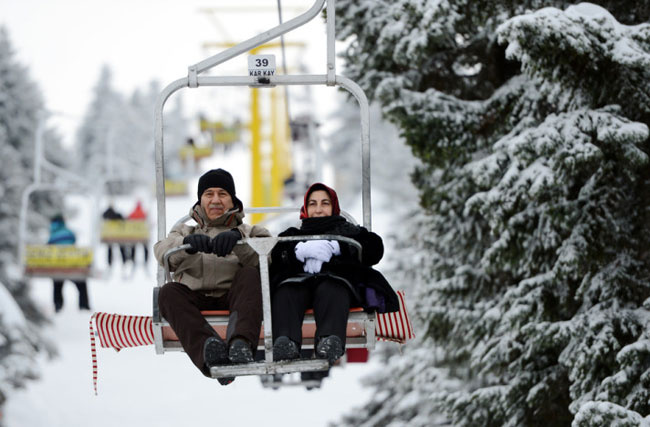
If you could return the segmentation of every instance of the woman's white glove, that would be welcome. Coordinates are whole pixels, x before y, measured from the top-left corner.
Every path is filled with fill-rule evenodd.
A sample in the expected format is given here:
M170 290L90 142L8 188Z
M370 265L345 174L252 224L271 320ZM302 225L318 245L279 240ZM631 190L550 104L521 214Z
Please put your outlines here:
M313 274L320 272L323 262L329 262L332 256L340 255L340 246L338 241L316 240L311 240L304 242L299 242L295 248L296 257L299 261L304 262L303 270L308 273Z
M308 273L313 274L319 273L322 267L323 261L313 258L308 258L304 263L303 268L304 272Z
M311 258L317 259L323 262L328 262L333 255L340 255L340 247L338 241L316 240L309 240L311 241L299 242L295 248L296 258L303 263L306 259Z

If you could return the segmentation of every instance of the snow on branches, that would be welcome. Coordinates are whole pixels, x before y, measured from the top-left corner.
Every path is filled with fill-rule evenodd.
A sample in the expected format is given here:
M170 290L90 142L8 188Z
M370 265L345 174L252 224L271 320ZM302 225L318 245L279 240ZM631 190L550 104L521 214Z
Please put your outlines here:
M427 331L418 343L434 354L429 361L459 383L437 395L436 403L454 425L607 425L604 420L639 420L649 416L650 360L647 343L650 326L650 178L649 171L650 139L650 29L647 4L623 9L614 1L599 2L602 6L583 3L561 10L565 2L524 2L444 0L358 1L340 0L337 25L349 43L345 55L347 74L358 81L383 108L422 163L412 173L427 220L422 222L418 243L430 260L418 269L417 310ZM427 413L424 387L401 394L404 399L421 396L419 413ZM418 409L410 417L401 413L399 421L417 419ZM397 394L390 401L399 401L400 386L390 386ZM450 384L441 374L438 384Z

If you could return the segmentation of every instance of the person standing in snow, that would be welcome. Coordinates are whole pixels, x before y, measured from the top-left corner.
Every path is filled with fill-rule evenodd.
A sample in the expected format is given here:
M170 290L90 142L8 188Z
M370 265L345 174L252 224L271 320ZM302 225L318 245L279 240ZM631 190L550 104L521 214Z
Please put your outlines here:
M112 205L108 205L110 206L103 212L102 217L105 220L117 220L121 221L124 220L123 215L118 212L114 209ZM130 248L123 244L119 244L119 248L121 255L123 263L124 265L130 258ZM109 267L112 266L113 256L113 243L107 243L107 262Z
M263 316L258 254L249 246L237 243L241 238L256 237L269 237L270 233L265 228L243 224L244 211L242 202L236 197L234 181L230 173L222 169L213 169L201 176L198 183L198 200L190 210L190 216L197 222L195 226L180 224L174 226L167 237L154 245L154 255L162 266L164 253L185 243L191 245L191 249L175 253L170 258L169 263L177 281L165 284L160 290L158 301L161 315L167 319L178 337L185 351L198 369L206 376L210 377L210 367L230 363L248 363L253 361L259 338ZM224 310L231 310L226 337L220 337L202 316L199 310ZM223 385L229 384L233 378L222 378L218 381Z
M130 221L146 221L147 217L145 212L142 207L141 201L138 200L135 207L132 212L128 215L127 219ZM148 260L148 242L141 242L143 249L144 264L146 268ZM133 262L135 270L136 258L136 250L138 244L134 244L130 249L130 258Z
M360 262L356 247L334 240L315 240L278 242L271 253L272 322L274 342L273 351L275 360L289 360L299 358L302 338L301 328L306 310L313 307L316 324L315 357L326 359L332 364L343 355L345 348L346 331L349 309L353 306L362 306L367 310L376 310L380 312L394 312L399 310L398 297L381 273L371 268L383 257L383 243L381 237L363 227L350 223L341 215L337 194L333 189L321 183L311 185L304 196L304 203L300 211L301 228L290 227L278 236L302 236L324 234L343 236L356 240L362 246L362 258Z
M65 225L64 219L62 215L56 215L51 218L50 229L50 235L47 244L62 245L74 245L76 241L76 235L69 229ZM87 285L85 280L72 280L79 292L79 308L82 310L90 310L88 299ZM53 295L55 310L57 313L62 309L64 302L62 291L64 280L53 280L54 290Z

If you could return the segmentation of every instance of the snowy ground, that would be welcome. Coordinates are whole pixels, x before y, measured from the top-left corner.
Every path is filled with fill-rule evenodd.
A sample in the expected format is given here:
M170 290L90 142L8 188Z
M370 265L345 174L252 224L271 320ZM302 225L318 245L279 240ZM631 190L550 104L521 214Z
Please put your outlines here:
M28 389L15 392L7 403L4 418L7 425L13 427L139 426L154 426L217 425L314 426L324 426L339 419L340 415L365 402L372 391L361 388L360 378L379 368L378 363L350 364L333 370L320 389L308 391L301 387L287 387L277 390L264 389L257 377L240 377L231 385L224 387L200 374L184 353L171 353L156 355L153 346L125 349L118 353L111 349L98 348L98 397L93 394L89 331L90 312L77 310L77 290L69 281L64 287L65 307L57 316L53 310L51 281L47 279L32 280L32 296L43 311L50 314L53 322L45 332L58 345L59 357L41 362L42 379L30 383ZM137 315L151 315L152 295L156 267L152 259L146 267L141 265L133 272L123 268L119 259L112 271L107 271L105 247L96 249L96 265L106 272L106 279L89 279L88 286L92 311ZM243 154L229 159L225 168L234 172L238 194L244 198L247 193L246 159ZM167 229L177 219L188 212L195 196L167 200ZM155 216L155 203L151 200L144 200L151 216ZM123 211L130 209L135 201L119 203ZM202 169L221 166L211 162L202 164ZM84 223L72 222L73 229L83 229ZM190 189L196 188L196 179L190 182Z

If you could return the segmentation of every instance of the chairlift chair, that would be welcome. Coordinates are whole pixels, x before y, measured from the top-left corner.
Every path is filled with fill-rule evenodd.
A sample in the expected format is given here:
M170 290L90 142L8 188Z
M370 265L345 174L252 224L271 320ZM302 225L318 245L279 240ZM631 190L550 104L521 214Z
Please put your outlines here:
M187 146L187 145L180 148L179 153L180 162L195 161L212 156L213 152L213 147L210 145L200 147L194 146Z
M147 220L115 219L104 219L101 226L100 239L101 243L105 243L110 244L114 243L119 244L133 244L142 243L146 245L150 242L149 226Z
M141 243L147 245L150 240L150 229L148 220L139 219L135 220L126 217L121 219L106 219L102 218L100 229L100 243L111 244L129 245ZM107 195L112 196L120 193L114 190L128 186L132 189L135 183L131 181L122 179L105 179L104 184ZM121 194L126 195L126 193Z
M237 121L230 123L225 123L221 121L210 121L205 117L201 116L199 120L199 127L201 132L209 135L212 146L221 146L219 145L227 146L240 141L241 135L241 124Z
M186 180L169 178L164 180L165 195L172 197L180 197L188 195L188 188Z
M278 85L315 85L340 86L351 92L360 105L362 158L362 193L363 225L371 231L370 184L369 111L367 98L361 88L352 80L335 74L334 30L335 0L327 0L327 69L324 75L274 75L224 76L199 76L205 71L282 35L306 23L320 14L326 0L317 0L309 10L297 17L190 67L187 77L174 81L162 90L158 98L155 110L155 151L158 241L166 238L166 224L163 128L163 109L166 101L173 93L185 87L196 88L203 86L229 86L261 88L269 88ZM277 242L288 240L308 240L325 239L342 241L360 248L356 241L342 236L319 235L315 236L297 236L254 238L245 239L237 244L249 244L259 255L263 308L263 326L257 348L263 351L264 360L246 364L214 366L210 369L212 378L234 377L245 375L271 375L298 372L326 371L329 367L328 362L322 359L283 361L273 361L268 255ZM158 307L158 290L168 281L173 279L168 266L169 255L187 249L189 244L170 249L165 255L165 267L158 267L158 283L153 296L153 330L156 352L158 354L182 349L169 324L160 314ZM375 314L358 309L351 312L348 321L347 348L375 348ZM203 312L208 321L223 338L228 318L228 311ZM306 315L303 327L303 349L313 348L314 334L313 316ZM286 211L296 211L296 208L268 207L264 208L247 208L246 213L260 213Z
M55 280L83 280L93 275L92 267L93 255L93 250L89 247L81 247L73 245L26 245L25 250L23 276L33 278L42 277L51 278Z

